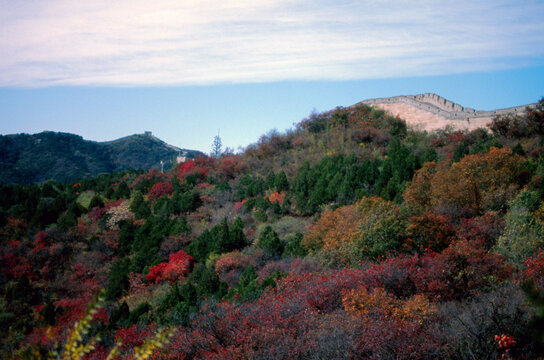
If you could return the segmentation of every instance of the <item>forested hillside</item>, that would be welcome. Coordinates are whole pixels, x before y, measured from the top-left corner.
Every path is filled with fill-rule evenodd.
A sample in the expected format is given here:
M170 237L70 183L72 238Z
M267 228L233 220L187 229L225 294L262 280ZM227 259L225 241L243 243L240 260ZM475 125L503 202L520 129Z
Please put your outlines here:
M165 164L166 170L173 166L172 160L181 150L167 144L149 134L134 135L113 141L103 143L85 140L81 136L65 133L57 133L48 131L33 135L23 134L0 136L0 184L30 184L39 183L49 180L65 183L96 176L102 173L108 173L138 169L148 170L152 168L160 169L161 159ZM184 150L190 158L202 153L196 151Z
M498 116L488 128L465 132L445 129L431 133L412 130L400 119L364 105L312 114L286 133L269 132L239 155L225 154L217 158L200 156L163 173L156 170L106 174L69 183L48 182L29 186L2 186L0 202L0 358L37 358L71 355L86 359L127 358L149 355L159 359L537 359L543 356L544 258L544 99L537 106L522 116Z

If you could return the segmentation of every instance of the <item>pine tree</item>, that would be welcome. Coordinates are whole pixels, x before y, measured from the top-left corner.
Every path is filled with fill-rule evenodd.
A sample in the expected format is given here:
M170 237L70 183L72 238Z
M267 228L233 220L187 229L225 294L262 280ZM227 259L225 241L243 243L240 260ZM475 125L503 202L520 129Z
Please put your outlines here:
M275 177L275 179L274 184L277 191L287 191L289 187L289 185L287 177L284 171L282 169Z
M275 185L276 180L276 176L273 171L270 171L266 178L266 185L267 189L270 189L274 187Z
M241 249L247 245L247 240L243 230L244 230L244 224L241 218L237 217L231 226L230 231L230 241L229 248L233 250L237 249Z
M136 219L144 219L150 216L151 212L149 208L145 203L142 193L140 191L136 191L136 192L131 202L130 209L135 215Z
M129 285L129 281L128 277L129 271L130 259L126 257L116 261L113 265L110 271L108 278L108 283L106 289L106 300L113 301L117 299L122 296L124 292L128 289Z
M271 255L281 255L283 251L283 245L279 238L277 234L272 228L271 226L266 226L260 236L257 243L257 247L261 248L267 253Z

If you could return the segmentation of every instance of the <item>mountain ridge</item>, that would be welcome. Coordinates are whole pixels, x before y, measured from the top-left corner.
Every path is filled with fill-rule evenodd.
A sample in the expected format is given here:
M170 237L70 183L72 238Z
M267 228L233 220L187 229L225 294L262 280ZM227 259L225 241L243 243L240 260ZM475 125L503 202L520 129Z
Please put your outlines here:
M182 149L166 143L148 132L141 134L135 134L107 142L98 142L84 139L81 135L62 132L45 131L37 134L16 134L0 135L0 184L30 184L53 180L60 182L68 182L98 175L100 173L109 173L134 169L140 169L161 168L161 160L167 169L174 164L176 156L183 151L186 157L194 157L202 153L195 150Z

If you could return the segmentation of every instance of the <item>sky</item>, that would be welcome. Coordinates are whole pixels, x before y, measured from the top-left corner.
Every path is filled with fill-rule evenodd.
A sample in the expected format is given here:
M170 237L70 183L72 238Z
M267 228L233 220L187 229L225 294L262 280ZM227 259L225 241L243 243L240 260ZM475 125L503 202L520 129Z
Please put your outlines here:
M76 133L90 140L105 141L148 130L172 145L209 152L213 137L219 133L225 146L236 149L257 141L261 135L273 129L283 131L315 111L323 111L371 98L434 92L464 106L487 110L537 102L544 94L544 1L495 0L491 1L389 0L380 1L300 0L148 1L0 0L0 134L34 133L46 130Z

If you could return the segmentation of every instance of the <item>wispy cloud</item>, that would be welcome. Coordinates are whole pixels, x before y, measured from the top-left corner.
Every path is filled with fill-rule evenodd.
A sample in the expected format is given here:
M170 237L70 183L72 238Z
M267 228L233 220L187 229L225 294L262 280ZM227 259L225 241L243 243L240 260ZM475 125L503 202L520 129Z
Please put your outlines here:
M34 0L22 1L0 0L0 86L101 85L155 85L274 81L291 79L332 80L446 74L517 67L542 62L544 58L544 2L511 0L469 1L350 1L234 0L172 1L126 0L112 1Z

